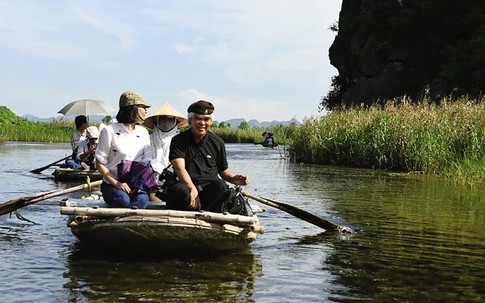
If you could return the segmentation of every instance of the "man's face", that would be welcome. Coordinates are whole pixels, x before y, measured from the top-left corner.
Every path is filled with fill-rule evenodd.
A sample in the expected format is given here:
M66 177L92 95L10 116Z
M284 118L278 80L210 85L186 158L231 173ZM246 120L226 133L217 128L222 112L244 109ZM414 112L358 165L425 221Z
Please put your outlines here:
M212 119L211 115L195 114L192 118L191 128L193 133L200 138L206 134L212 124Z

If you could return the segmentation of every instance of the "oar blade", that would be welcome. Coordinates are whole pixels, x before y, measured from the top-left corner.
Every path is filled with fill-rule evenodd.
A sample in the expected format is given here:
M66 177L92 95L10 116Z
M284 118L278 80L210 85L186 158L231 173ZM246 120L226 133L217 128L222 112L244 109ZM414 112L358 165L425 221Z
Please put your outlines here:
M44 170L58 163L71 157L71 155L70 155L63 158L51 163L47 165L30 171L32 173L39 174Z
M345 233L352 233L353 231L351 228L342 226L315 215L309 212L288 204L257 196L251 194L245 191L242 191L242 194L252 199L267 205L277 208L286 212L290 214L307 222L329 231L334 231Z
M44 170L50 167L50 164L49 166L41 167L43 168L38 168L34 170L31 170L30 172L35 174L39 174Z
M271 199L260 197L268 201L275 203L279 206L279 209L283 210L301 219L320 227L324 229L334 231L339 229L339 225L324 219L304 210L288 204L282 202L278 202Z

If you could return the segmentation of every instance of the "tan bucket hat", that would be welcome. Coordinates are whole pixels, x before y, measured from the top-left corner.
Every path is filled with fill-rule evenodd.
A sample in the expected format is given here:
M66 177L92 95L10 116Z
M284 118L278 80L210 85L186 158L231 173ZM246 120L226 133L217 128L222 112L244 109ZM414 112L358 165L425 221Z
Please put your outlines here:
M151 104L144 100L142 96L139 94L133 91L126 91L120 96L119 105L120 108L128 106L138 105L146 107L151 107Z
M186 121L187 119L178 111L173 107L167 103L164 103L161 107L157 109L155 113L146 118L143 124L146 127L153 129L156 119L160 116L170 116L175 117L177 118L179 122L177 126L178 126L178 128L184 127L188 125Z

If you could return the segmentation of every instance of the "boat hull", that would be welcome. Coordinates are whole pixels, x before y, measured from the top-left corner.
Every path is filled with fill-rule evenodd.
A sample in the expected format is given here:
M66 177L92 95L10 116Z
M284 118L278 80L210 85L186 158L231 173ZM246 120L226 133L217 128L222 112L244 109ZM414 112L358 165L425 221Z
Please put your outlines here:
M103 178L102 177L101 173L97 170L84 171L80 170L75 170L71 168L61 168L61 167L55 169L52 175L53 175L55 180L58 181L86 181L87 177L89 177L91 181L101 180Z
M257 235L264 233L264 227L260 224L257 216L244 216L209 212L144 209L93 208L83 207L66 207L61 207L61 214L69 215L68 224L73 234L80 240L82 245L100 249L117 251L138 248L160 252L171 253L197 251L223 251L243 249L256 239Z
M271 144L264 142L260 144L262 144L262 146L267 147L274 148L279 145L276 143Z

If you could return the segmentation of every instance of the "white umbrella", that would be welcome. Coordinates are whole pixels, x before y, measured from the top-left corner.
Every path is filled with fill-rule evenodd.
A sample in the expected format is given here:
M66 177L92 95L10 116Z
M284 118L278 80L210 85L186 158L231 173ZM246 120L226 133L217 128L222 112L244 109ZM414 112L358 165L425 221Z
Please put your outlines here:
M88 99L82 99L84 100L79 100L71 102L65 106L57 112L66 115L84 115L86 116L91 115L95 115L108 114L113 113L117 111L117 109L111 105L105 102L100 100Z

